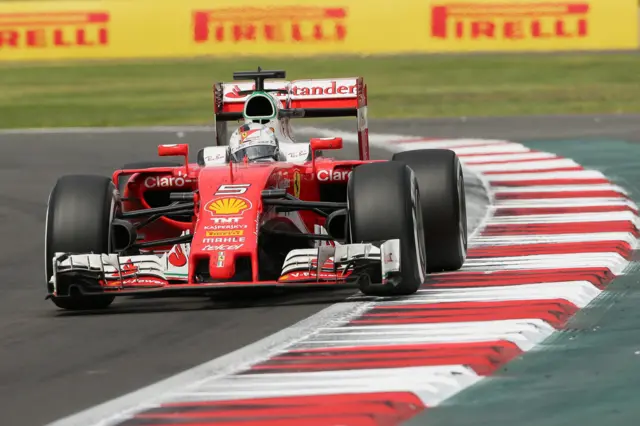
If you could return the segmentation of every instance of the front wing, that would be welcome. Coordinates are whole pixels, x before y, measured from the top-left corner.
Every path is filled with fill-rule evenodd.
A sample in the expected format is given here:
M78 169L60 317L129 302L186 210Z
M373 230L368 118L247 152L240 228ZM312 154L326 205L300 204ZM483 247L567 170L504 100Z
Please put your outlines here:
M74 288L82 294L118 294L147 293L176 290L210 290L223 288L242 287L333 285L354 283L364 278L376 283L386 284L386 277L400 273L400 247L399 240L387 240L378 247L372 244L323 245L313 249L292 250L287 256L280 277L277 281L237 282L213 282L197 283L188 281L188 262L177 269L169 260L175 249L162 255L148 254L129 256L121 256L117 254L80 254L56 253L53 259L53 275L50 282L53 289L49 296L62 297L71 295ZM189 246L183 243L181 250L188 253Z

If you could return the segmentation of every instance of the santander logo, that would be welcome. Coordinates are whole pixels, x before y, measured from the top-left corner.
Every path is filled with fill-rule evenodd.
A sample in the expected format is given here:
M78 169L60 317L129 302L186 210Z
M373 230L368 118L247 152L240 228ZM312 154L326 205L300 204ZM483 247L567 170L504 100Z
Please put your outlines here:
M135 265L131 259L130 259L121 267L120 272L117 272L113 273L109 276L114 277L118 277L121 275L126 275L133 274L139 272L139 268Z
M313 80L292 82L289 94L296 97L322 97L326 96L352 98L357 95L357 86L354 79L343 79L341 80ZM248 95L239 94L244 90L255 90L255 83L250 85L249 83L241 85L235 84L230 90L226 86L224 97L227 99L245 99ZM267 90L287 90L287 84L269 85L265 84ZM285 99L287 95L277 94L273 94L280 99Z
M170 264L176 267L181 267L187 264L187 258L184 253L182 249L181 245L176 245L172 250L168 258Z

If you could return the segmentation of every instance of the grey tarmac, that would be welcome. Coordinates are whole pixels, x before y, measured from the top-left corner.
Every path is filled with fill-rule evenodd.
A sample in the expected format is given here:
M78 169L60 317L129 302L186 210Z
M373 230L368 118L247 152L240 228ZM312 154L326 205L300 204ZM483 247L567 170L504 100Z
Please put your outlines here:
M233 296L215 302L199 299L120 299L105 313L71 314L58 311L44 298L43 245L44 220L47 195L58 176L69 173L92 173L108 175L122 163L155 159L157 145L164 143L190 143L194 159L198 148L211 143L211 134L202 131L150 132L139 131L105 132L87 130L70 133L36 133L0 132L2 151L0 158L0 234L3 238L0 260L0 280L3 286L0 310L0 409L2 424L27 426L44 424L158 381L201 363L233 351L287 327L353 294L353 290L280 292L260 298ZM628 116L602 117L540 117L487 119L383 120L370 122L371 132L444 137L473 137L519 139L583 137L613 137L640 140L640 118ZM338 121L318 124L326 128L353 130L353 121ZM385 151L373 151L374 158L389 158ZM341 156L355 158L354 149L345 149Z

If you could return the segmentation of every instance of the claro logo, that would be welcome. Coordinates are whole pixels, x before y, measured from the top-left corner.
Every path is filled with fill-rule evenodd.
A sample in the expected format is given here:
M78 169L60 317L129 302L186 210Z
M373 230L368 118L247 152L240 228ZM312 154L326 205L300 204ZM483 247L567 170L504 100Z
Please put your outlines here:
M585 3L520 3L516 4L506 3L484 4L455 3L431 6L431 37L439 39L457 39L472 40L501 39L508 40L531 39L577 38L586 37L588 33L588 17L590 9L589 4Z
M106 12L41 12L39 13L20 13L0 14L0 49L41 48L65 48L84 47L93 48L108 46L108 24L111 16Z
M146 188L162 188L183 187L192 183L191 179L178 176L179 177L171 176L151 176L144 179L144 184Z
M193 16L193 38L196 43L214 42L219 43L262 42L275 43L298 42L340 42L345 40L347 32L346 20L347 14L347 8L313 7L290 7L283 7L225 8L194 11Z
M326 170L319 170L317 173L317 179L322 182L344 182L348 181L351 175L352 171L350 170L332 170L334 171Z

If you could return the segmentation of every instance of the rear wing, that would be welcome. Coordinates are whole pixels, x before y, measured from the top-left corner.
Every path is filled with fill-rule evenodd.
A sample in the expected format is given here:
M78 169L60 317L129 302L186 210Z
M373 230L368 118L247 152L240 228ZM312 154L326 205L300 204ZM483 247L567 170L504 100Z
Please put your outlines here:
M357 128L360 156L361 160L369 160L369 153L367 107L367 88L361 76L353 78L319 79L294 80L290 81L278 80L264 80L264 89L273 93L282 103L282 108L299 110L302 116L308 118L357 117ZM249 98L249 93L256 88L256 81L236 81L232 82L222 82L214 84L214 108L216 127L216 137L218 145L228 145L226 122L243 119L244 102Z

